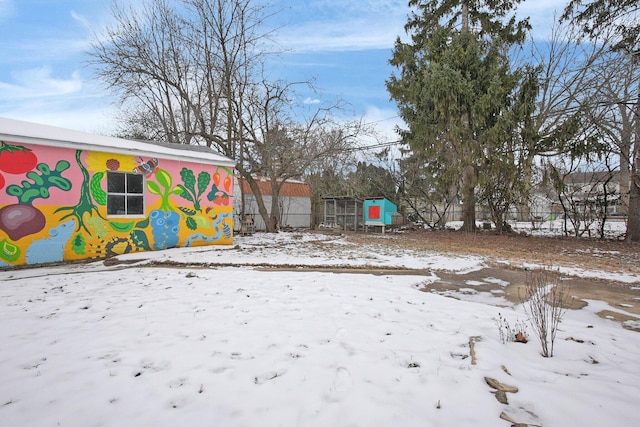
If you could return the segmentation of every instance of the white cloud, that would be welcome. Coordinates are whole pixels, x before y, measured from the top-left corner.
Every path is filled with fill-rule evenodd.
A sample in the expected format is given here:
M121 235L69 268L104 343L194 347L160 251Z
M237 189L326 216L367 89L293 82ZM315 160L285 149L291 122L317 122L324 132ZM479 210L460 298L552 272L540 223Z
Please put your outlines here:
M362 1L326 0L310 1L305 6L308 10L318 11L304 18L290 23L280 30L276 40L282 47L298 52L360 50L391 48L396 38L404 35L404 28L409 10L405 0L376 0L368 1L364 5Z
M280 44L286 48L296 52L331 51L362 50L391 48L397 36L396 32L390 31L385 33L381 32L364 32L355 30L356 25L351 25L345 24L349 29L349 31L340 32L334 31L326 25L310 25L306 30L295 29L291 34L283 36L279 38ZM306 35L295 34L299 31Z
M79 14L72 10L71 9L70 15L71 13L71 17L87 30L91 31L92 27L90 23L83 15Z
M0 58L12 63L41 63L45 62L53 64L58 63L70 63L79 64L80 58L86 51L89 46L89 42L88 38L76 38L48 37L39 39L25 40L21 39L17 40L12 40L10 44L7 44L4 52L0 53Z
M397 37L406 38L404 27L410 10L406 0L312 0L298 6L310 12L303 16L296 16L296 21L290 22L280 29L276 38L281 47L296 52L305 52L359 50L392 48ZM517 15L520 20L529 17L533 28L533 38L547 38L554 20L554 10L558 17L562 12L564 5L558 4L557 0L524 1L517 7ZM295 8L291 12L295 14Z
M48 66L12 72L12 83L0 82L0 116L94 133L109 134L113 132L113 117L115 117L115 108L109 102L109 98L94 87L81 79L79 72L73 72L66 78L56 77Z
M369 14L386 13L384 14L395 13L398 11L407 11L407 0L320 0L310 0L308 6L311 7L329 9L341 11L350 14Z
M383 143L395 141L399 139L396 128L405 126L403 120L399 117L396 109L390 108L380 108L376 106L370 105L365 110L363 117L363 121L374 129L374 143Z
M402 119L397 115L397 111L392 108L380 108L376 106L368 105L362 117L362 121L366 127L366 131L358 139L361 146L372 147L371 149L358 152L358 159L376 164L382 163L390 167L401 155L397 142L400 138L396 130L399 127L405 127ZM385 148L389 149L386 160L383 160L377 157L377 153L381 152Z
M117 108L112 106L94 105L88 102L82 102L71 105L63 100L50 100L46 102L41 100L34 100L30 102L22 102L18 105L11 105L7 110L3 106L0 110L0 116L30 122L104 135L112 135L115 131L115 125L114 118L117 112Z
M295 21L291 21L278 31L277 42L285 49L289 49L295 52L305 52L359 50L392 48L397 37L406 38L404 27L410 10L406 0L312 0L304 2L304 5L293 6L291 12L295 15L296 7L304 8L307 13L303 15L298 14ZM534 38L547 37L553 24L555 10L558 16L562 13L564 5L558 4L557 0L524 1L517 7L517 18L522 19L529 17L532 25Z
M321 101L319 99L315 98L313 99L309 97L307 97L303 102L303 104L307 105L316 104L320 104Z
M12 72L12 77L16 84L0 82L0 96L3 100L14 99L19 99L68 95L79 92L83 88L83 83L78 72L73 72L69 79L56 78L52 76L52 69L46 65L42 67Z

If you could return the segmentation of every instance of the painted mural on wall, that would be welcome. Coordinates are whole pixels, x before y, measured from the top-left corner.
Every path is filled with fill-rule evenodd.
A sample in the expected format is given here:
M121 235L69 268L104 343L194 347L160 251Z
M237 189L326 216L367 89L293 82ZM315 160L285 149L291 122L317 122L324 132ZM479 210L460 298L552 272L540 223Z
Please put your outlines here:
M92 258L99 258L139 251L160 250L174 247L232 243L232 171L226 167L164 159L150 158L0 141L0 266L43 263Z

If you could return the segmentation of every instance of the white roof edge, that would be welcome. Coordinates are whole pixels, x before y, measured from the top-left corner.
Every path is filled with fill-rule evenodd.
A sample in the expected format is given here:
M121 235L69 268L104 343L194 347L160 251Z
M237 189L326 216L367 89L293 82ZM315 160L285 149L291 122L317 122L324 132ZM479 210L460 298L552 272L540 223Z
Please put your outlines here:
M198 162L213 163L231 167L235 167L235 161L212 151L211 152L172 148L166 144L155 144L83 132L70 129L0 117L0 139L17 139L22 141L15 141L42 145L45 142L53 142L57 146L76 149L80 148L98 151L115 152L121 154L155 156Z

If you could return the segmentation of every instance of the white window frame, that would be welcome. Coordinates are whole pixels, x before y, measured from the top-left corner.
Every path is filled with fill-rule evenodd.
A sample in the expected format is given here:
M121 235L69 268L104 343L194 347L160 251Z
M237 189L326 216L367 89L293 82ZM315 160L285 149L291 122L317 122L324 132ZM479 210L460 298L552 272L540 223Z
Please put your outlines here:
M129 172L107 171L107 202L106 206L107 210L107 217L111 218L118 217L131 217L140 218L145 217L146 209L146 185L144 175ZM124 210L116 213L110 213L110 201L114 198L123 198L124 202ZM128 203L131 198L141 198L142 206L142 212L129 213L129 207ZM124 191L110 191L112 186L110 184L111 180L117 175L124 176L124 187L120 190ZM134 177L141 180L141 192L128 192L128 180Z

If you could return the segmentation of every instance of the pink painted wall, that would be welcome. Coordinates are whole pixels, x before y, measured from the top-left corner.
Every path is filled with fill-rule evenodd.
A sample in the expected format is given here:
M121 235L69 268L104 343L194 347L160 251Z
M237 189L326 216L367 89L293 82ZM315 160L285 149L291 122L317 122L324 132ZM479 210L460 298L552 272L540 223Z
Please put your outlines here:
M100 258L131 252L211 244L231 244L233 224L232 211L233 180L231 170L227 167L166 159L115 154L106 152L76 150L50 146L25 144L3 141L0 145L0 266L43 263L90 258ZM144 175L145 214L133 216L108 216L106 204L107 171L129 172Z

